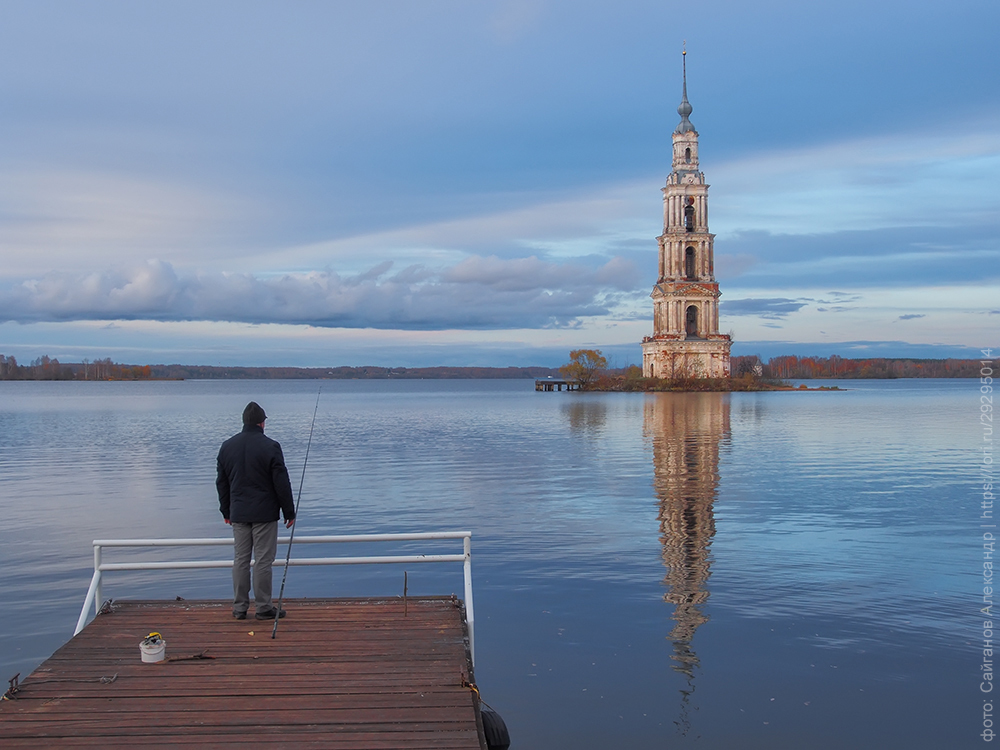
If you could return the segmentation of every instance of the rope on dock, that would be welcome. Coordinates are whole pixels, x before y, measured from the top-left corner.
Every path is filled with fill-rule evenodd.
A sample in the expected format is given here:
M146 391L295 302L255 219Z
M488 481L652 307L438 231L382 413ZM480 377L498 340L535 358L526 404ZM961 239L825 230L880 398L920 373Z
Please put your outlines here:
M215 657L207 654L208 648L203 651L189 656L174 656L168 657L160 663L181 661L198 660L207 660L214 659Z

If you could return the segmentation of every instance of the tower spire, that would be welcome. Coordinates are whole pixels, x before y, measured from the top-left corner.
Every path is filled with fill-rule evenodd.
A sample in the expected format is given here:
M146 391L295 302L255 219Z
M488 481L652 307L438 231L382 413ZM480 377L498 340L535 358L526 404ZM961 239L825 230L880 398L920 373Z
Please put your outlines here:
M673 133L678 134L692 132L696 132L695 128L688 118L692 112L693 108L688 100L686 84L686 41L682 53L683 78L682 101L676 110L681 117L681 121Z
M687 98L686 83L686 40L683 41L682 48L682 65L683 95L683 99L686 100Z

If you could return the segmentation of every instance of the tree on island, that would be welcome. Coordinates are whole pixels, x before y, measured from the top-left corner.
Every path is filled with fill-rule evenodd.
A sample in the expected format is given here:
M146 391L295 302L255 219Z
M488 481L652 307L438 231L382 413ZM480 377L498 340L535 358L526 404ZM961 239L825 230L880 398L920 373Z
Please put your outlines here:
M581 388L585 388L596 379L601 372L607 368L607 359L601 354L600 350L590 350L582 349L570 351L570 362L559 368L559 372L565 379L579 384Z

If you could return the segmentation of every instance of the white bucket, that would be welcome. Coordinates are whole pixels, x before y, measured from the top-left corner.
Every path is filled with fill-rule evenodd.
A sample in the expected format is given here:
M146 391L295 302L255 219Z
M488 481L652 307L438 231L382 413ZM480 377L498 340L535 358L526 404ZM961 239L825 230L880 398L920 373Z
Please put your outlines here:
M147 638L139 643L142 663L154 663L163 661L165 657L165 651L166 641L159 637L154 638Z

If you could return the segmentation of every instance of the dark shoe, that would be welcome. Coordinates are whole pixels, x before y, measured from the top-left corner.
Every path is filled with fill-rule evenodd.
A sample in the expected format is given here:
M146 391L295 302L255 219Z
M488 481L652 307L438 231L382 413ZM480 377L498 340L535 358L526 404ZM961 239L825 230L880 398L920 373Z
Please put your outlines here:
M287 612L283 609L279 611L273 608L269 610L259 610L255 612L255 618L258 620L271 620L275 619L275 615L277 612L278 619L284 618Z
M238 620L245 620L247 616L247 612L233 612L233 617Z

